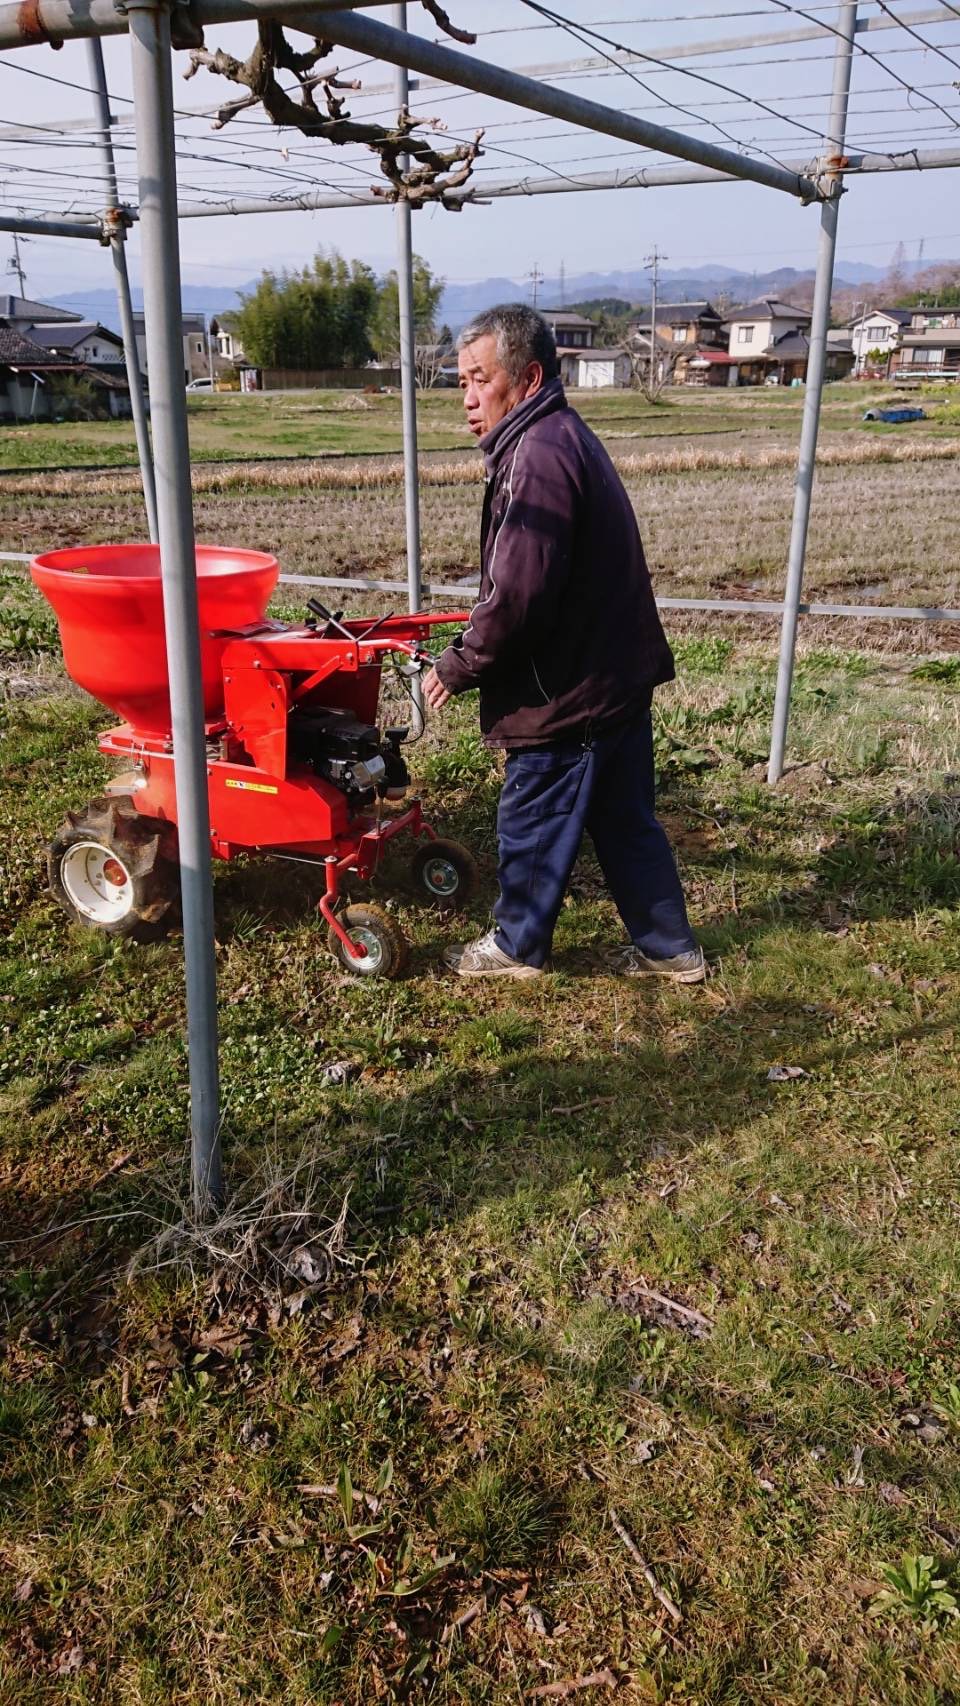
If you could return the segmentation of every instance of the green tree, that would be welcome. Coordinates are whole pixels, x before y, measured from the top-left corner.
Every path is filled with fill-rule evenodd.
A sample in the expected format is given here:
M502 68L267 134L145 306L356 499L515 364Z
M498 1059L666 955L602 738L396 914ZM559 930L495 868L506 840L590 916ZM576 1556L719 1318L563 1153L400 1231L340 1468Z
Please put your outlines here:
M241 300L241 306L230 318L249 360L259 366L298 369L316 369L363 365L373 353L370 330L378 299L378 286L372 270L360 261L347 262L337 251L320 251L302 272L263 273L255 289Z
M446 280L434 275L428 263L421 256L413 255L413 293L415 341L418 346L437 342L436 320ZM376 355L381 361L394 362L399 359L399 295L397 273L391 270L382 282L371 334Z

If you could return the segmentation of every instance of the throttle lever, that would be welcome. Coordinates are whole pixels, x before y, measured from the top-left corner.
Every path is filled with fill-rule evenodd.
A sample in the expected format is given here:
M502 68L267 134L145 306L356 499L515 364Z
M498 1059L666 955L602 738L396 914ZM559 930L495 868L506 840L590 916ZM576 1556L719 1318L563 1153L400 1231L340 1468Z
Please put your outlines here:
M336 629L353 644L356 637L315 597L307 599L307 609Z

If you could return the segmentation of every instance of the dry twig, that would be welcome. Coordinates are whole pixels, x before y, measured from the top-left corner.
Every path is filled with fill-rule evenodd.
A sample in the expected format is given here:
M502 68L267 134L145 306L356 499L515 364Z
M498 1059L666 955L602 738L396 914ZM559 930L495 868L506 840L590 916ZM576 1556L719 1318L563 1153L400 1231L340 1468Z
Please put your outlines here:
M529 1692L528 1699L551 1698L567 1698L579 1692L601 1687L613 1690L618 1686L618 1679L611 1669L607 1667L601 1671L539 1686Z
M650 1565L644 1558L632 1537L620 1518L615 1508L611 1506L609 1512L612 1526L631 1557L641 1571L654 1597L676 1624L682 1620L682 1613L676 1603L666 1591L661 1588Z
M441 1644L450 1643L456 1634L460 1633L472 1624L487 1608L486 1594L482 1596L471 1604L444 1628L441 1638Z

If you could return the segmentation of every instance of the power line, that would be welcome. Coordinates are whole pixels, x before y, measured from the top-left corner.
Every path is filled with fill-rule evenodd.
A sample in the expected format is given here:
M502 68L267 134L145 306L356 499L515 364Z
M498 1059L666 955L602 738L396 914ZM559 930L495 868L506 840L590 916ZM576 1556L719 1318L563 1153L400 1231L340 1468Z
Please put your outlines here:
M908 83L894 70L885 64L885 59L890 54L881 54L866 48L854 38L853 49L874 62L890 77L902 86L908 93L918 94L943 113L955 127L960 128L955 117L931 97L923 94ZM846 39L839 30L824 21L815 19L808 12L789 3L789 0L769 0L780 10L814 23L820 28L838 37L842 40Z
M644 16L623 19L617 18L595 19L594 23L600 25L614 25L621 27L668 23L698 23L758 17L767 15L764 6L755 8L701 13L697 12L670 15ZM549 23L505 26L475 32L482 39L497 36L542 32L559 26ZM839 11L838 0L831 0L831 3L812 6L811 11Z
M916 39L925 50L933 52L943 59L954 69L960 71L960 62L953 59L940 47L928 41L914 28L895 14L885 0L876 0L876 3L885 15L895 20L897 26Z
M650 63L719 89L739 100L750 104L790 123L797 129L812 135L820 142L821 132L777 112L764 103L709 76L640 52L639 57ZM581 26L540 4L538 0L520 0L528 9L550 18L585 46L594 41L621 53L636 54L637 50L633 50L587 26ZM620 70L644 87L640 79L634 77L630 69L611 60ZM683 112L688 116L702 119L702 115L693 113L671 102L676 111ZM726 138L736 145L736 138ZM713 127L725 134L718 125Z

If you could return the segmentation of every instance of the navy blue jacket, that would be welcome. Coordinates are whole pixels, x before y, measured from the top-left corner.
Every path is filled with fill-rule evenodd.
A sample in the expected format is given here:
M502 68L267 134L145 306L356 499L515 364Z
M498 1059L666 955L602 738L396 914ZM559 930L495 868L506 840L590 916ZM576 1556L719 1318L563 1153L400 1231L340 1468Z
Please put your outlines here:
M464 631L437 661L437 673L451 694L480 688L481 729L490 746L512 748L584 738L648 708L655 685L674 678L674 662L659 619L632 504L604 446L567 402L559 378L513 409L481 442L488 473L481 523L481 594Z

